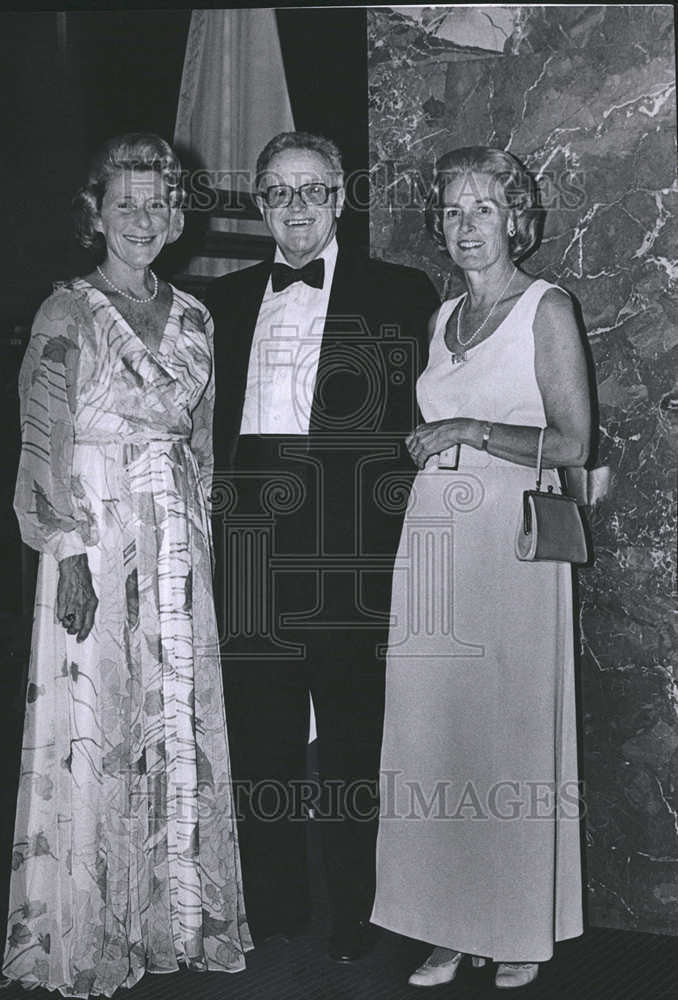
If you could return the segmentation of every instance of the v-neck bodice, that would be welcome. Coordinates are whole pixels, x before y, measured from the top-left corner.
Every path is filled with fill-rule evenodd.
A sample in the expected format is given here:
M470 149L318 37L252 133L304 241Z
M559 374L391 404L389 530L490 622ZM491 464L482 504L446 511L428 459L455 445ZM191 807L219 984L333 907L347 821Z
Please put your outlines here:
M170 304L166 319L156 349L151 348L135 329L133 323L128 319L117 305L112 301L107 293L93 285L85 278L79 279L85 284L90 286L93 292L98 294L116 313L121 323L125 325L133 336L137 337L144 345L150 354L156 358L160 358L169 350L165 342L166 336L172 325L170 321L175 307L176 299L173 286L169 285L170 293Z
M188 438L191 432L191 412L200 398L211 375L211 349L206 332L210 314L194 299L173 288L171 305L166 325L157 352L151 351L105 294L84 279L77 279L65 286L86 303L85 314L92 320L81 329L77 377L77 403L74 419L76 441L93 442Z

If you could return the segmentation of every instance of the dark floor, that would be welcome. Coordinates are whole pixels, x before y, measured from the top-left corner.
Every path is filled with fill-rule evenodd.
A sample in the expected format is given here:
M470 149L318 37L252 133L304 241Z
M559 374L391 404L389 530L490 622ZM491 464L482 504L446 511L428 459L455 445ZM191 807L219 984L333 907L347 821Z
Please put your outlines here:
M453 984L425 989L407 986L407 977L430 952L429 946L386 932L376 932L375 947L363 960L347 965L334 964L326 956L327 918L317 846L312 835L310 841L315 890L314 919L309 932L289 943L276 938L247 954L247 969L239 974L178 972L170 975L147 975L129 992L118 990L116 1000L214 1000L409 1000L429 996L462 1000L507 1000L507 990L495 990L492 982L493 970L490 966L479 970L463 966ZM553 961L542 966L537 982L525 990L517 990L514 996L531 1000L678 1000L678 940L669 937L604 929L589 929L583 937L558 945ZM13 983L0 994L0 1000L26 1000L28 994ZM30 993L31 1000L54 1000L59 995L36 989Z
M426 990L407 986L407 976L428 951L420 945L384 932L373 952L358 963L343 967L332 963L325 957L323 928L318 925L305 937L288 944L273 940L248 955L248 970L238 974L180 972L170 975L147 975L130 993L130 1000L223 1000L397 1000L414 1000L418 996L446 997L467 1000L506 1000L507 991L493 990L490 969L461 969L454 983ZM678 995L678 943L674 939L645 934L596 929L588 931L584 938L560 946L553 961L543 966L535 986L515 994L533 1000L674 1000ZM28 994L13 983L2 992L5 999L25 998ZM40 989L30 992L31 1000L43 1000L54 995ZM126 993L119 990L115 997L125 1000Z

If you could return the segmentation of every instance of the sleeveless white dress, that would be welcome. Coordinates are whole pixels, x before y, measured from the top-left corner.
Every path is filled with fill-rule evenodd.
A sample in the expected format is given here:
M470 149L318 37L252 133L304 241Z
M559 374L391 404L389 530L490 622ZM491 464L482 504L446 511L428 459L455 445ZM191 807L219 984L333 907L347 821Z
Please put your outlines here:
M458 471L440 467L436 455L414 481L394 570L386 680L386 708L382 760L381 814L377 850L377 892L371 921L403 935L501 961L548 961L555 942L582 933L571 569L567 563L521 563L514 554L523 490L535 487L535 469L519 466L467 446L460 446ZM426 422L457 416L518 425L545 426L546 419L534 367L533 321L540 298L552 285L536 279L491 336L468 351L465 363L453 365L444 337L446 323L459 299L443 303L431 343L429 363L417 385L418 402ZM557 472L547 470L544 482L558 484Z

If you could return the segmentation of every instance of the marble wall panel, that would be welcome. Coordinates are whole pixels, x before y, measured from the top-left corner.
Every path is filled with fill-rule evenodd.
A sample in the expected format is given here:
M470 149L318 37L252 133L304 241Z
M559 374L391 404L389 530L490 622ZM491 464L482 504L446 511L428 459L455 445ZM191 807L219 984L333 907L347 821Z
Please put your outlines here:
M453 147L478 143L508 149L524 161L539 179L548 213L541 247L524 265L527 271L565 285L580 306L596 377L600 427L591 483L596 501L589 511L596 561L579 573L583 770L587 788L587 872L590 918L595 924L678 934L678 704L675 603L675 477L678 446L678 360L676 122L673 15L669 5L518 8L502 52L497 52L496 31L485 47L477 36L473 47L456 43L448 22L443 36L435 20L383 8L369 14L371 168L372 172L371 238L373 254L426 269L446 294L456 294L461 280L425 233L421 208L435 158Z

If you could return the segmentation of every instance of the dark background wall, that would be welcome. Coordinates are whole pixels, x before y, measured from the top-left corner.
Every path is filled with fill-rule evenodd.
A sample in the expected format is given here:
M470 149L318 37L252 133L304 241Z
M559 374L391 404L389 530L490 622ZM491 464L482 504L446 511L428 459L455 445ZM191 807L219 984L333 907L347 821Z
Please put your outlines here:
M6 231L11 237L3 241L5 282L0 297L0 320L24 323L51 288L52 281L75 275L90 264L71 236L69 200L82 179L88 154L103 138L120 132L144 128L171 137L190 12L156 11L93 13L79 11L66 14L56 12L0 15L0 88L5 149L10 153L3 160L3 190L11 193Z
M405 14L385 9L370 12L370 158L379 182L372 212L372 250L383 257L425 268L451 295L461 288L460 277L433 245L423 226L418 178L430 179L434 158L455 147L477 144L508 148L540 176L548 212L543 244L524 266L528 272L561 284L572 293L581 312L597 382L600 426L591 484L599 499L590 512L596 562L579 572L582 760L587 792L586 836L590 918L597 925L678 934L678 716L675 663L675 490L678 443L678 331L675 293L678 279L674 19L669 5L562 6L522 6L515 29L499 52L471 50L442 37L435 24L424 25Z
M354 197L346 199L348 203L341 220L341 235L352 243L360 242L366 249L369 243L368 187L367 176L369 142L367 104L367 51L366 10L358 9L278 9L276 14L290 99L296 128L325 135L333 139L342 151L345 171Z

